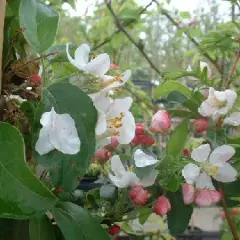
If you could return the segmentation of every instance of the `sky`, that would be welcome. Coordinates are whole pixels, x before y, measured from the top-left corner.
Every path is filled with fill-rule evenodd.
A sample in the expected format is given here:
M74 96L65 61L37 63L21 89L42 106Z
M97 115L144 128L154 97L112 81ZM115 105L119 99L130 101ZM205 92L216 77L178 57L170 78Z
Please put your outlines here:
M187 11L191 13L192 12L196 9L200 8L204 8L206 12L207 10L209 5L214 0L171 0L169 4L165 4L165 8L169 10L178 9L176 10L183 11ZM77 0L76 6L75 10L71 8L69 4L65 3L64 2L63 8L67 10L68 11L70 16L84 16L85 14L89 15L93 15L94 5L98 2L103 0ZM225 18L229 13L229 11L230 3L226 1L220 0L217 1L219 2L220 14ZM151 0L136 0L137 3L142 6L146 6Z

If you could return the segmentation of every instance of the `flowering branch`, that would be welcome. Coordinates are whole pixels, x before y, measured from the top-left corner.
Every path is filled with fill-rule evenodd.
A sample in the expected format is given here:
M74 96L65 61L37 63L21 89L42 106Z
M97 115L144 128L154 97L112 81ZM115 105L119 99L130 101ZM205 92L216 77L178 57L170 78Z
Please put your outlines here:
M142 48L132 37L124 27L121 23L121 22L116 14L113 9L111 5L111 1L105 0L106 5L108 8L114 19L116 24L120 31L124 33L127 37L138 49L144 57L148 62L153 69L162 77L164 77L164 73L159 70L151 60Z

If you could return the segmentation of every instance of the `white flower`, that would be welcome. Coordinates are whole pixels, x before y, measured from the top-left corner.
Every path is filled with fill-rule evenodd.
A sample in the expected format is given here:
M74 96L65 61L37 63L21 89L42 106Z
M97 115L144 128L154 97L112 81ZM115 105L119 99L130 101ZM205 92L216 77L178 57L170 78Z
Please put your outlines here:
M138 178L135 173L129 170L127 171L124 167L118 155L116 155L111 158L111 169L114 174L109 173L109 177L113 184L117 186L119 188L124 188L136 186L140 185L146 187L153 185L155 181L157 175L157 171L153 170L141 179Z
M72 155L78 153L80 150L80 141L76 127L73 118L68 114L57 114L53 107L50 112L44 112L40 120L42 127L39 134L39 138L35 146L35 150L41 155L45 154L55 149L65 154L70 154Z
M150 155L145 154L142 150L138 149L137 149L134 154L134 160L136 167L140 167L141 168L153 165L159 162L159 160Z
M198 110L198 111L202 116L207 117L212 117L213 121L218 120L219 117L227 114L233 106L236 100L237 96L237 95L234 91L230 90L220 91L215 91L213 87L209 89L209 94L208 98L204 101L202 103Z
M202 72L206 66L207 68L208 77L210 78L212 73L210 68L208 64L206 62L200 61L200 68Z
M230 116L225 118L223 123L227 125L233 126L235 127L240 126L240 112L235 112L231 114L230 115Z
M131 106L133 101L131 97L127 97L122 99L114 99L114 100L110 98L104 97L100 94L97 98L94 99L94 104L98 112L98 119L96 127L96 135L106 134L109 136L116 136L120 144L128 144L133 138L135 134L135 122L134 118L132 114L129 110Z
M191 153L191 158L197 162L197 164L190 163L185 166L182 171L182 174L185 179L187 183L192 184L195 182L197 188L203 188L214 189L212 182L211 177L218 181L223 182L232 182L236 180L237 176L237 171L227 162L235 153L234 148L228 145L224 145L220 146L213 150L210 155L211 150L209 144L205 144L193 150L192 155Z

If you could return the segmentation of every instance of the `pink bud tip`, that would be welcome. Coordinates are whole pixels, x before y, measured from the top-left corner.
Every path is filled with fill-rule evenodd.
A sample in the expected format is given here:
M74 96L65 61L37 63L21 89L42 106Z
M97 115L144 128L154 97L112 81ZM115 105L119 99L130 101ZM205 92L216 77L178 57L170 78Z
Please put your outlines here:
M118 70L119 69L119 65L112 63L111 65L110 63L110 68L113 70Z
M144 145L142 146L147 146L148 147L154 144L155 143L155 139L150 135L144 134L146 135L141 135L140 138L140 144Z
M171 118L168 112L164 110L159 110L153 117L151 122L150 129L151 132L162 133L168 133L171 127Z
M183 154L186 158L187 157L191 156L191 151L189 149L185 149L183 150Z
M183 200L185 204L189 204L193 203L195 196L195 189L193 185L191 184L183 184L182 190Z
M145 127L143 123L137 123L136 125L135 134L138 135L144 134L145 130Z
M110 142L110 144L106 145L105 148L110 151L115 151L119 144L119 142L116 136L112 136Z
M95 160L96 160L103 163L108 160L109 160L110 156L111 158L111 153L106 149L99 149L95 152L94 156Z
M167 198L163 196L162 196L160 197L159 197L155 203L153 210L156 214L162 216L167 214L171 209L171 205L168 199L169 198Z
M129 196L132 201L135 205L141 205L139 206L146 204L146 203L148 199L148 191L146 190L141 186L136 186L132 188L129 194Z
M221 193L217 191L213 190L205 189L201 189L197 194L195 198L195 204L200 207L204 207L211 206L215 204L221 200Z
M203 131L207 130L208 126L208 123L206 119L199 119L194 121L193 122L193 126L194 130L198 133L205 132Z
M33 85L38 86L41 84L41 77L40 76L36 74L32 74L28 79L29 83Z
M120 226L119 226L115 224L115 225L110 226L108 230L109 234L112 236L113 236L119 233L121 229L120 230Z

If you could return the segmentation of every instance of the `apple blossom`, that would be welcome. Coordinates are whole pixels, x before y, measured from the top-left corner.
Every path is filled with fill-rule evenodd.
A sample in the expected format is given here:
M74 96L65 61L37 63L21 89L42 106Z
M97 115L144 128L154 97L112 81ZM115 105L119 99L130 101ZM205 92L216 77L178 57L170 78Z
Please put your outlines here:
M196 195L195 200L195 204L200 207L206 207L211 206L215 204L221 200L221 195L218 191L206 189L200 189L200 190Z
M153 117L151 122L150 129L151 132L164 133L168 133L171 127L171 118L168 112L164 110L159 110Z
M129 196L132 201L135 205L141 205L139 206L146 204L146 203L148 199L148 195L149 195L147 190L146 190L141 186L134 186L131 190L129 194Z
M185 204L189 204L193 203L193 202L195 198L195 189L194 185L190 184L183 184L182 190L183 200Z
M207 188L213 190L215 189L212 183L211 177L218 181L223 182L232 182L236 180L237 175L237 171L227 162L235 153L234 148L228 145L223 145L218 147L211 152L210 144L204 144L199 147L193 150L191 154L191 157L197 164L189 163L182 169L182 174L185 179L187 183L191 184L196 183L196 188L202 189L203 188Z
M163 196L162 196L160 197L159 197L155 203L154 208L153 206L153 211L158 215L163 216L167 214L171 209L171 205L168 199L169 198L167 198Z
M51 112L44 112L40 120L42 127L39 134L39 137L36 143L35 148L39 155L45 154L55 149L65 154L69 154L71 155L76 154L80 151L80 147L81 143L78 134L75 124L74 119L68 114L57 114L52 106Z
M208 98L204 101L203 101L198 110L198 111L202 116L207 117L211 117L215 121L219 119L219 117L224 116L230 111L236 101L237 95L234 91L228 89L224 91L215 91L213 87L209 89L209 94Z
M240 112L233 112L235 113L231 113L228 117L225 118L223 122L225 125L229 125L235 127L236 127L240 126Z
M136 167L140 167L141 168L153 165L160 162L158 161L160 160L158 160L152 156L145 153L142 150L138 149L137 149L134 154L134 159Z

